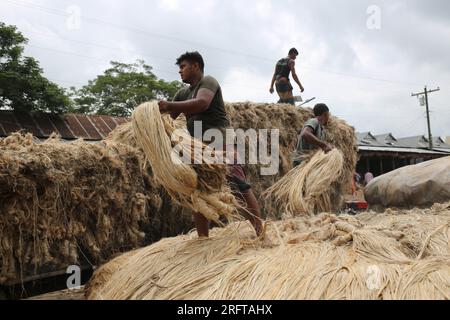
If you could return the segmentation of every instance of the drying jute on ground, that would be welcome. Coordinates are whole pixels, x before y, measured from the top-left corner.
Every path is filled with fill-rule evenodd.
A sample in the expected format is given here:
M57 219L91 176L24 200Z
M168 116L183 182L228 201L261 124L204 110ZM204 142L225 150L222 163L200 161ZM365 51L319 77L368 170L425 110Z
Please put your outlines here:
M121 300L170 299L182 300L213 299L221 300L334 299L450 299L450 204L436 204L432 209L403 211L388 210L380 214L369 212L357 216L322 214L315 217L301 217L268 223L266 227L266 239L254 239L254 232L249 224L242 222L233 224L224 229L214 229L211 239L198 239L195 233L163 240L149 247L130 252L101 267L86 288L86 294L88 299L117 299Z

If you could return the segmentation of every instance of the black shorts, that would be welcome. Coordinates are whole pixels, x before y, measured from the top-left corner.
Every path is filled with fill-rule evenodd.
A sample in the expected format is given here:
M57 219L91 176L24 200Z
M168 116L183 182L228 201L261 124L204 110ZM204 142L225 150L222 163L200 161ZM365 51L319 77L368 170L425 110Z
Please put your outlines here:
M290 82L288 81L277 81L276 84L276 88L277 92L281 93L285 93L293 90L293 88Z

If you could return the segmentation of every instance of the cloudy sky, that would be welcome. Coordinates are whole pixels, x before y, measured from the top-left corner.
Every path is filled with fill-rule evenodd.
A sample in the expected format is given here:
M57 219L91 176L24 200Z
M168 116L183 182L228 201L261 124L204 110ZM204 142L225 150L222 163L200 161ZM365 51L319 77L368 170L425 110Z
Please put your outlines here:
M30 41L25 53L38 59L47 77L65 87L84 85L107 68L111 59L129 63L141 58L153 67L156 76L168 80L178 80L177 67L173 64L177 56L187 50L199 50L206 60L206 73L215 76L221 83L226 101L276 102L278 96L268 93L275 62L286 55L289 48L295 46L301 53L296 67L306 90L302 98L316 97L316 102L325 102L331 107L333 114L345 119L359 131L371 131L376 134L391 132L398 137L426 134L425 108L410 93L423 91L425 84L431 89L440 87L441 91L430 95L433 135L450 135L450 0L388 0L384 1L374 0L314 0L190 0L94 0L51 0L0 0L0 21L17 26ZM301 94L296 86L295 94Z

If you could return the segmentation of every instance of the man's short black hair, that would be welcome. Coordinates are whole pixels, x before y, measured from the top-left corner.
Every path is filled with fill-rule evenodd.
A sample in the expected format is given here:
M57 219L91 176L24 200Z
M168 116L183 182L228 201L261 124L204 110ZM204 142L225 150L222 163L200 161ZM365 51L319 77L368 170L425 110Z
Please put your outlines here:
M319 116L323 115L324 113L329 112L329 109L326 104L320 103L316 105L315 104L314 110L314 114L316 117Z
M203 58L199 52L195 51L193 52L187 52L179 57L177 60L176 65L180 66L182 62L183 61L187 61L192 64L193 63L198 63L201 71L204 72L204 62Z
M289 55L294 54L298 56L299 54L298 50L295 48L293 48L289 50Z

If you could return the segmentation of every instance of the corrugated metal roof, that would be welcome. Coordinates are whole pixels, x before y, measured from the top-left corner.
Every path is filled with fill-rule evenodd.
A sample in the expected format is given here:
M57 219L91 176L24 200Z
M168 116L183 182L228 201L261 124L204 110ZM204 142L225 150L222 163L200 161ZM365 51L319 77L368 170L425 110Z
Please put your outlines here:
M384 144L377 140L377 138L370 132L366 132L362 133L356 133L358 142L359 145L368 146L384 146Z
M429 146L429 141L428 137L424 136L414 136L416 137L411 137L398 139L399 143L406 147L417 148L428 148ZM433 137L433 144L435 148L444 149L449 149L450 151L450 145L446 144L444 140L440 137Z
M424 149L428 150L429 145L427 137L423 136L419 136L403 138L398 138L394 137L391 133L379 135L374 135L370 132L366 132L362 133L357 133L358 145L362 147L372 147L389 148L385 151L396 149L394 148L405 148L411 150L415 149L418 150ZM435 150L439 151L443 150L446 152L450 152L450 145L446 144L443 139L439 137L433 138Z
M362 151L388 152L405 153L429 154L443 154L450 155L450 150L437 150L433 151L421 149L411 148L407 148L387 147L383 147L363 146L359 146L358 149Z
M121 124L129 121L129 119L116 117L91 115L73 114L69 114L62 116L46 114L31 114L15 113L11 111L0 111L0 136L4 137L21 130L31 133L38 138L44 139L47 138L54 132L60 135L62 139L69 140L73 140L81 138L90 141L97 141L106 138L108 134Z
M450 149L435 148L434 150L442 152L449 153L450 155Z

